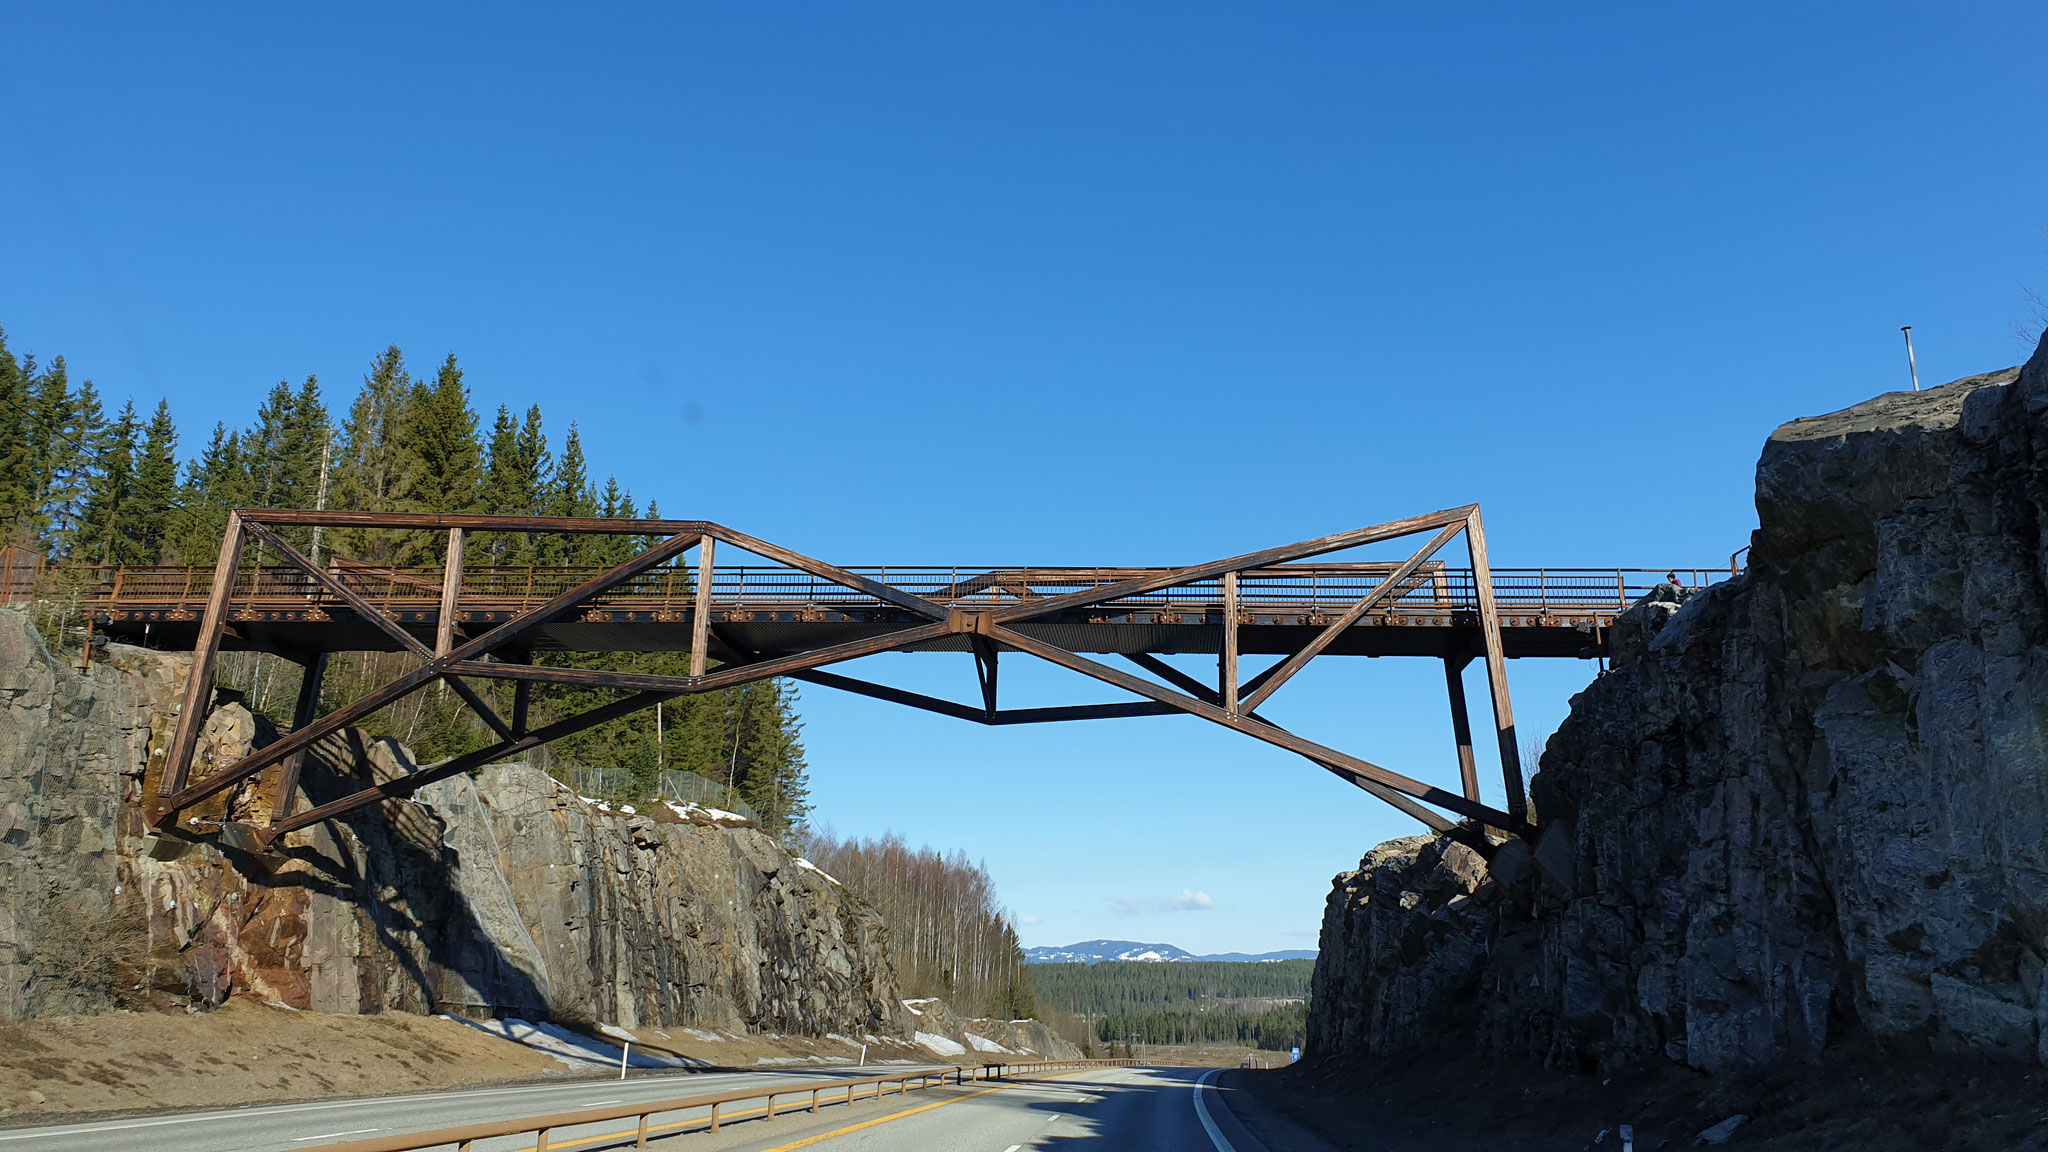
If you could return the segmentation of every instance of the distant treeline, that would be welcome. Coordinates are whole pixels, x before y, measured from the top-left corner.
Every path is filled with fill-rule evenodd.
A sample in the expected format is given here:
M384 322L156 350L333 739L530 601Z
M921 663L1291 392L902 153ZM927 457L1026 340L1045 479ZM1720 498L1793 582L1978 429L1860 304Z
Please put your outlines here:
M1093 1038L1105 1044L1124 1044L1134 1036L1144 1044L1231 1043L1280 1051L1302 1043L1305 1035L1306 998L1315 960L1291 960L1266 963L1208 962L1117 962L1031 965L1027 969L1039 1004L1084 1019Z
M0 541L32 547L60 564L53 581L81 580L88 565L214 564L229 510L237 508L311 508L633 518L642 511L614 475L597 484L574 422L552 443L538 405L519 413L499 404L487 428L478 417L463 370L451 354L426 376L413 376L396 346L373 357L356 396L335 420L316 377L271 386L243 428L217 423L196 455L181 455L181 432L165 399L144 419L130 399L111 415L92 381L73 382L63 358L18 357L0 332ZM790 833L806 819L807 776L793 689L777 681L681 699L538 750L548 769L582 791L623 800L653 799L663 768L696 771L755 809L771 832ZM451 694L424 690L363 724L371 733L397 736L423 758L434 759L480 747L493 736ZM563 565L617 563L647 542L630 537L489 534L469 541L470 564ZM311 529L287 529L281 534L319 562L338 555L379 565L440 565L445 535L381 530L329 530L315 546ZM232 655L220 663L222 679L272 719L288 717L298 681L297 667L268 656ZM332 709L415 666L412 656L356 653L331 663L322 705ZM583 667L683 674L687 655L666 653L538 657ZM535 727L605 701L606 693L536 684L531 705ZM509 715L511 688L477 683Z
M910 997L941 997L962 1014L1009 1020L1035 1017L1038 1012L1018 939L1008 913L998 905L991 876L959 850L946 855L928 846L913 850L895 833L874 840L841 839L829 830L808 833L802 844L807 858L877 910L891 931L892 957L901 986Z
M1306 959L1259 963L1205 961L1165 962L1114 961L1098 963L1034 964L1027 968L1039 1001L1082 1015L1135 1012L1158 1008L1176 1008L1205 1001L1253 998L1305 998L1316 961Z

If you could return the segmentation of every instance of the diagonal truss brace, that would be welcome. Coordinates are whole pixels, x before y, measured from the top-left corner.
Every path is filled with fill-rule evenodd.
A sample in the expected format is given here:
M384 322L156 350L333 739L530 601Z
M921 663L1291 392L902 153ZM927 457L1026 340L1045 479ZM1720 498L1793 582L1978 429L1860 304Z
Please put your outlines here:
M1508 832L1526 833L1521 768L1506 685L1504 656L1477 504L1469 505L1055 596L1021 598L991 609L973 610L910 593L711 522L265 511L230 515L165 778L148 818L161 831L174 831L177 812L282 762L294 766L314 742L438 680L456 691L499 738L495 744L295 815L281 804L255 839L267 848L278 836L670 699L785 676L990 725L1181 713L1194 715L1311 759L1441 832L1476 835L1423 804ZM1459 795L1301 737L1256 714L1258 708L1370 611L1409 592L1420 567L1459 534L1468 538L1477 590L1482 653L1486 658L1508 802L1505 812L1480 803L1469 770ZM291 734L194 783L188 776L244 545L267 545L421 662L419 666L327 716L299 724ZM712 552L719 540L918 615L929 622L810 651L764 657L735 650L709 629ZM681 677L533 665L496 658L524 636L643 573L677 558L694 545L700 548L690 676ZM1228 616L1219 655L1220 684L1214 690L1141 653L1132 659L1186 692L1126 673L1016 630L1041 617L1221 577ZM1307 644L1241 686L1237 681L1237 578L1241 573L1433 530L1431 538ZM462 535L465 530L667 535L632 558L459 645L453 643ZM438 642L431 650L335 575L319 568L272 530L287 524L447 530L450 545ZM912 649L948 637L962 637L975 655L983 699L978 708L819 670L824 666L873 654ZM1132 702L1003 710L996 705L996 660L1004 648L1038 657L1142 697ZM632 695L530 732L525 730L525 689L535 682L625 691ZM514 720L507 725L465 679L509 680L517 687ZM712 671L704 658L715 642L729 657Z

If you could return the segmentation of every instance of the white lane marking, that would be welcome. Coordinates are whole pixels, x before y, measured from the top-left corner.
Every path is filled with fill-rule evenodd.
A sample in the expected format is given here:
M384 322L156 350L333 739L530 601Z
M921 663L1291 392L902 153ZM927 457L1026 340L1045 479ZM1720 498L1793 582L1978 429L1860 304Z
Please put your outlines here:
M1022 1145L1014 1144L1004 1150L1004 1152L1020 1152Z
M1234 1146L1225 1138L1211 1116L1204 1100L1204 1092L1215 1090L1210 1086L1212 1080L1220 1074L1219 1070L1212 1069L1197 1080L1194 1096L1194 1106L1198 1119L1218 1152L1235 1152Z
M330 1133L299 1138L295 1138L294 1142L328 1139L339 1137L373 1132L381 1130L381 1128L369 1128Z
M579 1107L595 1107L610 1104L622 1103L624 1101L617 1099L608 1099L591 1102L585 1102L579 1105Z

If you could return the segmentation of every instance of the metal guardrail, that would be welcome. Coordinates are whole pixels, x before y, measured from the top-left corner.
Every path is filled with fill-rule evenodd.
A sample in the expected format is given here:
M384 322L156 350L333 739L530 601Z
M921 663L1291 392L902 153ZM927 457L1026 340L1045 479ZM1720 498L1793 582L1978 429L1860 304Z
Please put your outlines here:
M984 608L1106 586L1160 569L1118 568L1045 568L875 567L849 571L939 603ZM1500 610L1516 612L1613 612L1623 610L1673 573L1690 586L1703 586L1730 573L1720 569L1493 568L1493 592ZM1395 568L1394 563L1283 565L1248 571L1239 576L1238 599L1243 610L1339 611L1363 597ZM882 602L865 593L788 566L720 566L713 575L711 603L722 610L778 608L875 608ZM79 604L89 610L140 606L200 610L214 575L211 567L93 568L79 592ZM471 568L462 574L461 600L466 609L516 611L543 603L601 571L595 566ZM332 569L371 603L394 609L432 610L440 603L442 574L438 567L389 568L342 562ZM234 605L255 608L347 608L303 572L291 567L247 567L240 572L231 598ZM1379 612L1476 611L1476 583L1471 569L1426 564ZM604 608L684 613L694 606L694 581L688 568L676 564L645 573L591 600ZM1217 607L1224 600L1219 580L1212 579L1106 602L1092 612Z
M409 1152L453 1146L460 1152L471 1152L474 1141L535 1133L535 1152L549 1152L553 1130L625 1119L637 1119L637 1132L616 1134L612 1139L621 1141L633 1135L635 1148L645 1148L650 1135L698 1126L709 1132L721 1131L721 1125L759 1112L764 1123L776 1119L776 1098L809 1096L808 1101L790 1107L815 1114L824 1106L853 1104L862 1099L882 1100L893 1083L897 1095L907 1094L914 1082L919 1092L952 1079L955 1084L1003 1079L1005 1070L1041 1071L1102 1066L1127 1067L1139 1064L1133 1059L1022 1062L990 1062L977 1067L957 1065L898 1075L849 1080L826 1080L552 1114L314 1146L304 1152ZM710 1116L651 1126L649 1118L667 1113L708 1107ZM763 1108L721 1115L721 1106L764 1099ZM576 1144L590 1143L590 1138L577 1138Z

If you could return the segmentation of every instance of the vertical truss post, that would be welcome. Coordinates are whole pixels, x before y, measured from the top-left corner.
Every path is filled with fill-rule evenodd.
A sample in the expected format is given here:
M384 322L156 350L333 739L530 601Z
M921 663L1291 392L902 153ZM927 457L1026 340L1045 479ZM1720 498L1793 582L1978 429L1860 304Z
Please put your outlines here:
M221 636L225 628L244 543L244 526L239 513L230 510L200 629L173 739L159 787L159 796L174 794L184 789L188 782L191 762L210 701Z
M984 702L984 718L993 722L998 710L998 695L999 651L982 636L969 636L970 646L976 665L976 670Z
M516 736L524 736L528 733L531 690L533 681L516 681L514 687L513 712L511 723L512 733ZM525 661L530 663L530 655Z
M292 726L295 731L313 722L316 717L329 656L325 651L311 655L303 666L301 683L293 714ZM283 763L273 800L269 823L273 825L289 817L296 803L302 767L308 750L302 749L287 757Z
M1457 749L1464 794L1468 800L1479 801L1480 795L1473 740L1462 673L1469 657L1445 656L1444 662L1453 728Z
M1466 531L1472 561L1486 664L1502 765L1506 798L1505 809L1519 819L1526 819L1527 803L1516 731L1506 674L1504 650L1480 512L1476 504L1468 514Z
M692 625L692 638L689 674L695 678L706 675L709 637L711 594L714 574L715 538L707 534L702 537L699 547L699 558Z
M1222 646L1219 656L1219 684L1224 710L1232 717L1239 715L1239 646L1238 627L1239 605L1238 572L1230 571L1221 575L1224 617Z
M434 654L436 658L445 657L452 649L463 568L465 544L465 530L459 527L449 529L437 628L437 636Z

